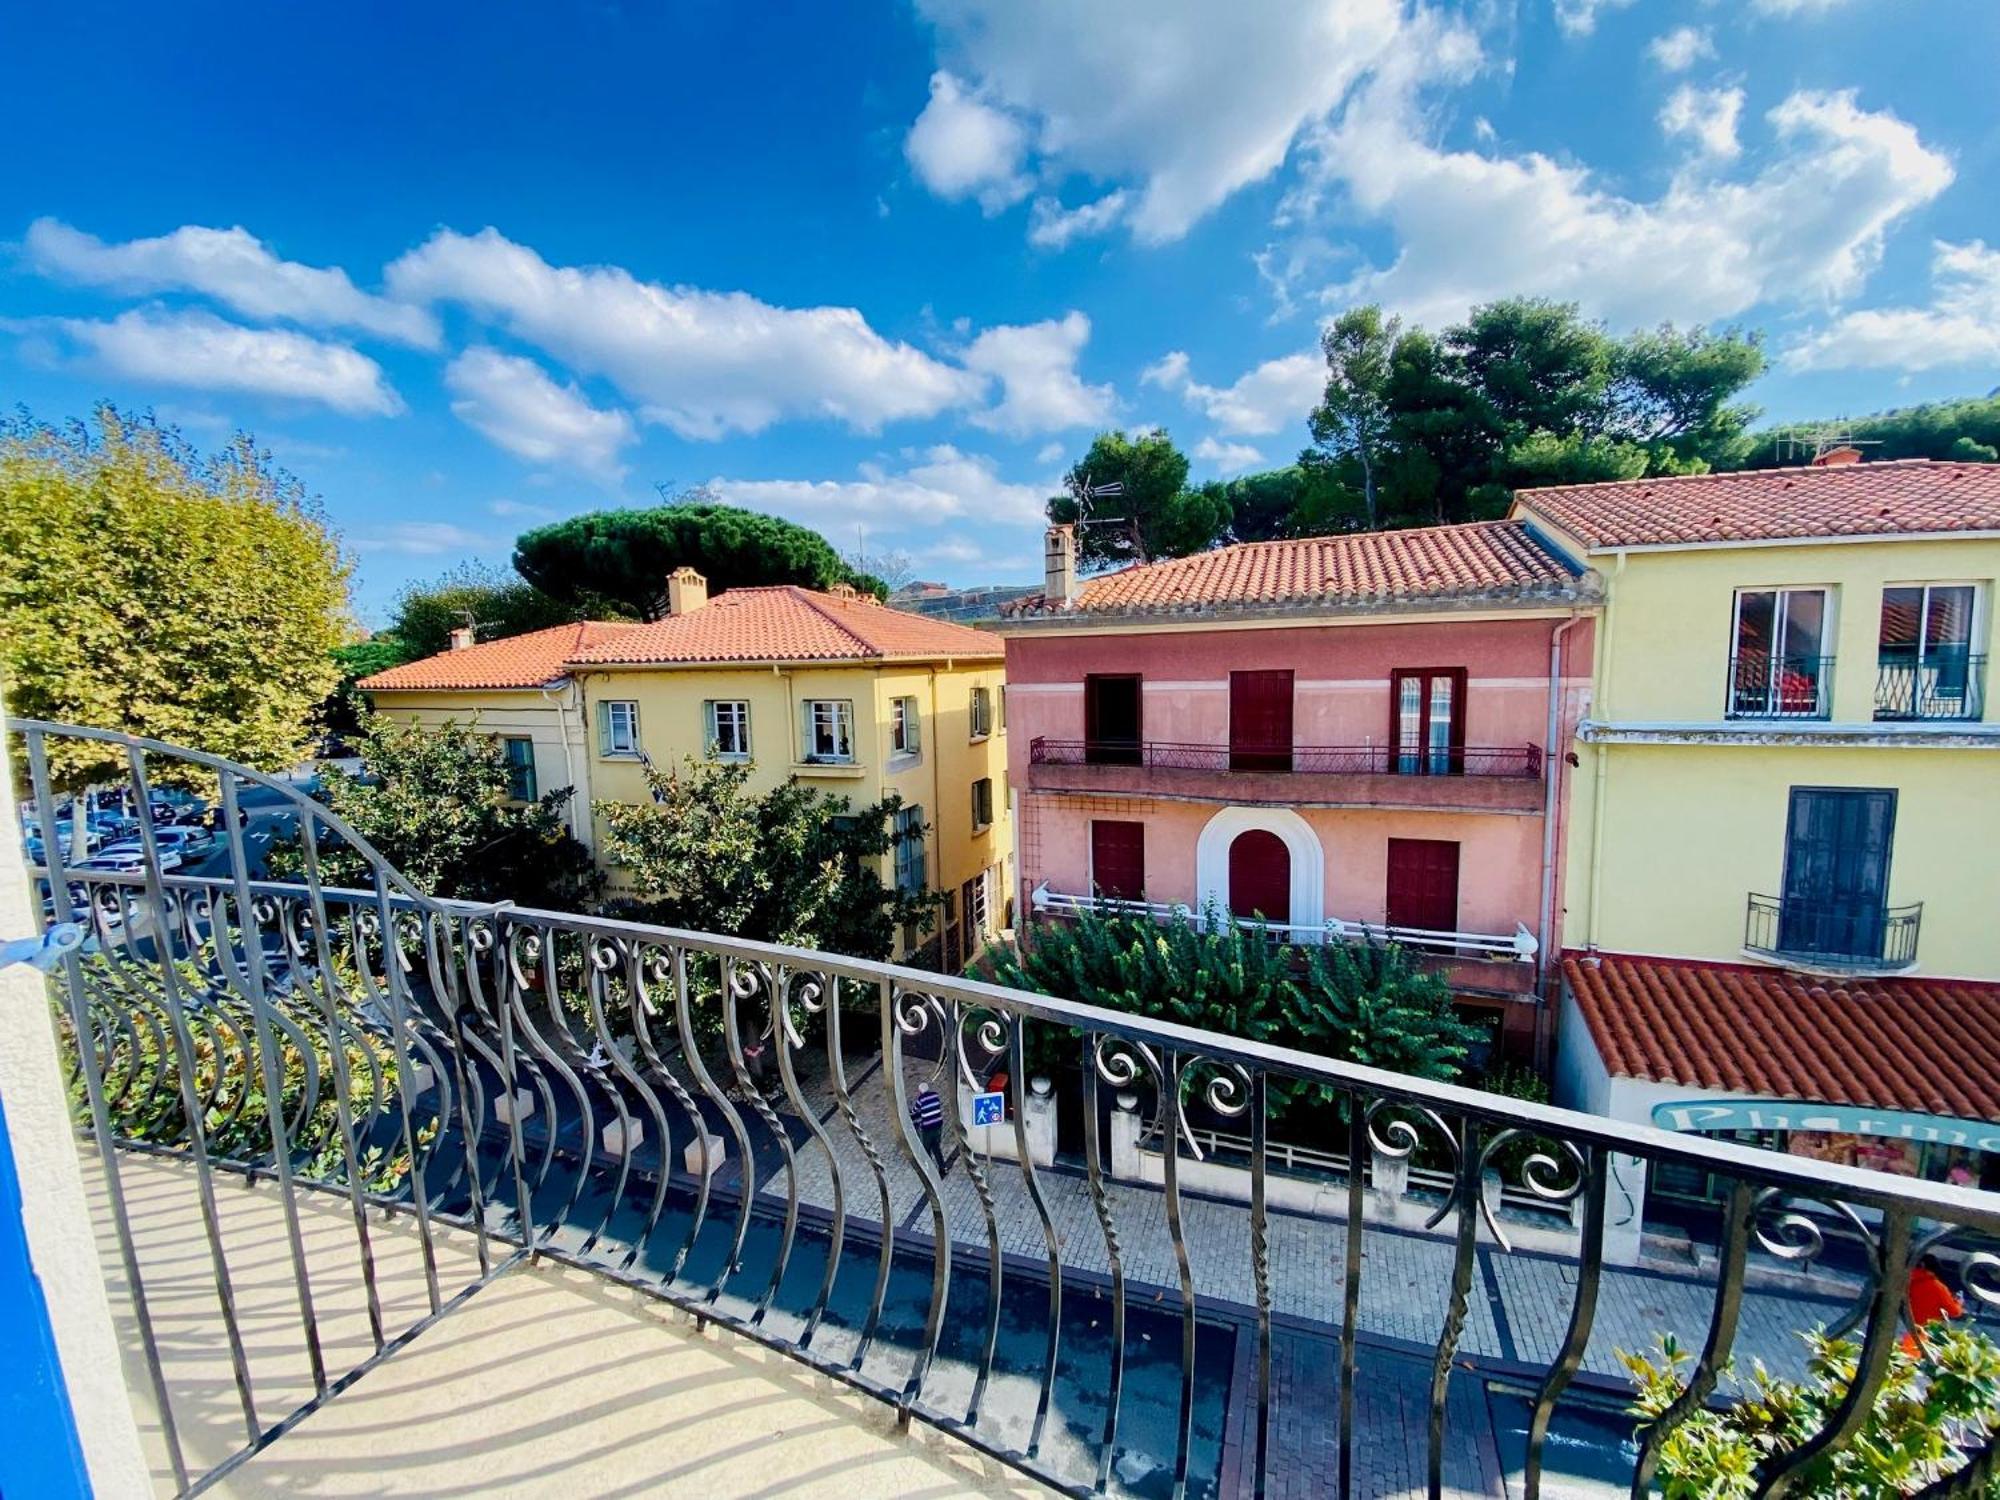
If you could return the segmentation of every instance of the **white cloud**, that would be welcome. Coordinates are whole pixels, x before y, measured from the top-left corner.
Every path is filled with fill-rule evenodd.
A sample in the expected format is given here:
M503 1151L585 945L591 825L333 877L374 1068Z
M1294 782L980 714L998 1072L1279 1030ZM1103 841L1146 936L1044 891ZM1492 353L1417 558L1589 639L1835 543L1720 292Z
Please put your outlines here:
M458 418L502 448L535 464L568 466L615 483L626 473L619 452L637 438L634 424L626 412L593 407L574 383L559 385L533 361L477 345L457 357L445 371L445 387L452 396L451 409Z
M1599 15L1603 11L1623 8L1632 4L1634 0L1554 0L1554 14L1559 29L1568 36L1585 36L1594 32Z
M552 508L518 501L508 498L500 498L490 502L487 507L489 513L499 518L539 522L557 519L562 513Z
M1058 463L1066 456L1068 451L1062 441L1051 441L1043 446L1036 455L1036 462L1045 465Z
M200 311L174 312L151 308L130 310L111 320L47 319L10 323L12 330L49 329L57 331L92 364L113 376L160 385L220 392L242 392L321 403L349 415L394 415L405 409L376 362L347 345L325 342L293 331L245 328Z
M947 76L968 81L958 92L1023 124L1039 175L1051 183L1071 171L1105 184L1133 187L1127 222L1141 242L1171 241L1237 190L1277 171L1301 129L1339 105L1359 78L1406 39L1405 0L1148 0L918 0L918 9L936 28ZM1013 166L1002 149L984 154L985 180L1011 182Z
M1843 315L1826 328L1796 343L1787 351L1785 363L1797 370L1882 369L1917 371L1956 366L2000 364L2000 252L1977 240L1962 243L1937 242L1934 246L1931 305L1857 310Z
M421 556L474 553L490 550L496 545L496 537L445 522L402 522L352 537L352 543L358 550Z
M1728 161L1740 155L1741 147L1737 134L1739 119L1745 96L1741 88L1703 89L1684 83L1672 93L1660 112L1659 122L1666 135L1687 138L1700 155L1718 161Z
M824 418L872 433L888 421L929 416L980 399L982 380L875 332L855 308L781 308L748 295L643 282L618 266L556 267L490 227L471 237L445 229L389 266L385 277L393 293L417 302L460 302L583 373L605 376L639 404L643 415L690 439L716 439L732 432L756 433L785 418Z
M1240 472L1264 461L1262 453L1257 449L1246 444L1227 443L1208 436L1201 440L1193 451L1194 457L1215 463L1221 474L1228 475Z
M38 272L64 281L134 294L193 292L213 299L252 319L289 321L317 328L346 328L421 347L436 347L439 335L435 319L423 309L359 291L342 269L314 267L280 259L262 242L239 226L226 230L187 225L163 236L112 244L48 217L31 223L23 243L26 259Z
M904 153L920 179L934 194L949 199L976 197L987 214L997 212L1027 196L1033 180L1020 170L1028 145L1026 127L1014 114L976 98L962 81L941 68L931 76L929 102L908 131Z
M1952 163L1891 112L1862 110L1852 93L1795 92L1765 115L1776 145L1757 172L1734 181L1681 173L1656 200L1626 198L1600 183L1587 168L1534 153L1511 155L1442 150L1429 142L1412 75L1378 81L1312 143L1317 174L1354 212L1392 228L1402 248L1392 264L1360 272L1323 294L1331 305L1373 300L1429 326L1450 322L1475 303L1503 295L1539 295L1579 300L1589 313L1625 327L1669 318L1692 323L1732 316L1766 300L1806 302L1850 296L1877 262L1885 233L1895 222L1938 196L1953 179Z
M1846 3L1848 0L1750 0L1750 9L1763 15L1786 19L1823 15Z
M885 542L897 531L965 522L1006 526L1034 526L1043 521L1048 488L1002 481L992 460L942 444L905 455L905 467L894 471L878 463L863 464L853 480L715 479L710 483L725 502L786 516L830 533L865 524L873 542L879 527Z
M1077 374L1076 362L1090 334L1090 321L1083 313L1074 310L1063 318L1028 325L995 327L979 334L960 356L966 369L1000 381L1002 397L992 409L972 414L970 420L979 427L1022 437L1100 424L1108 420L1116 403L1111 385L1086 385Z
M1065 208L1058 199L1047 197L1037 198L1031 208L1029 235L1030 242L1038 247L1050 249L1063 249L1075 238L1099 235L1114 227L1125 212L1129 197L1125 190L1119 189L1072 209Z
M1326 377L1324 362L1317 352L1280 357L1262 363L1225 388L1206 385L1192 379L1187 354L1175 350L1142 372L1142 382L1178 392L1189 406L1205 414L1224 436L1268 436L1301 427L1324 393Z
M1692 67L1695 62L1716 56L1712 36L1705 28L1683 25L1656 38L1647 47L1648 54L1657 65L1667 72L1680 72Z

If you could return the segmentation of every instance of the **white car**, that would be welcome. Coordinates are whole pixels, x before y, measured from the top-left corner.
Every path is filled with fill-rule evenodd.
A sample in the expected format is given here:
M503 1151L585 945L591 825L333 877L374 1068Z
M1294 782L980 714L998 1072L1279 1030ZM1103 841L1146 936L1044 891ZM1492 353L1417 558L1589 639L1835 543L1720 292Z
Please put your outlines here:
M87 866L120 873L134 873L143 868L145 861L144 848L138 840L127 840L105 847ZM180 869L184 857L177 846L162 839L159 843L159 866L163 873Z

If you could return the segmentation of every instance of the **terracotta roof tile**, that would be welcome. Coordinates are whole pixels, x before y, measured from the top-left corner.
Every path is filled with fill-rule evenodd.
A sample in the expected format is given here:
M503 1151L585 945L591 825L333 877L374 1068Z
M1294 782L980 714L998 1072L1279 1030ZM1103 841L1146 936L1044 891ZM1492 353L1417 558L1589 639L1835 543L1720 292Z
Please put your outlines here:
M1746 471L1519 490L1512 515L1543 518L1594 548L1872 535L1921 534L2000 530L2000 464L1945 462L1915 459Z
M449 650L360 679L357 686L367 691L536 688L564 676L565 664L577 651L591 648L639 627L630 623L579 622L477 644L463 650Z
M2000 1121L2000 985L1929 979L1835 980L1747 966L1616 956L1568 957L1562 973L1610 1074L1616 1076L1759 1096Z
M890 608L865 597L851 598L794 586L730 589L691 613L639 625L571 658L578 664L689 664L732 661L879 660L928 660L942 658L1001 658L1005 647L996 636L965 626Z
M1517 522L1495 521L1403 530L1349 533L1282 541L1236 544L1178 559L1132 567L1086 580L1074 604L1057 610L1040 594L1003 607L1004 615L1185 612L1217 607L1344 606L1435 598L1574 594L1579 585L1575 572Z

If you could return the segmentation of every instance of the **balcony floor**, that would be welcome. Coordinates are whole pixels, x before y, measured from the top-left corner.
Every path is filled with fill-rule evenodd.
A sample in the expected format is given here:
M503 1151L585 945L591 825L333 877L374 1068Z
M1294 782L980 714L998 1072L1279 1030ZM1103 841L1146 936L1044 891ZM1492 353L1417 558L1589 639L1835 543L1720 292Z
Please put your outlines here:
M680 1314L580 1272L518 1266L481 1290L220 1482L210 1493L235 1497L500 1495L518 1497L837 1495L849 1500L897 1496L1037 1496L1053 1492L921 1425L898 1434L889 1408L844 1390L792 1361L726 1334L700 1334ZM198 1474L243 1445L243 1429L192 1172L178 1164L124 1154L119 1161L171 1394L191 1469ZM311 1395L279 1195L219 1172L216 1188L243 1334L263 1420L270 1423ZM350 1214L343 1199L302 1200L301 1223L330 1377L352 1367L372 1351ZM100 1169L84 1154L135 1406L160 1495L175 1489L117 1264ZM409 1220L370 1218L386 1327L392 1334L421 1317L426 1305L419 1243ZM440 1234L437 1265L445 1297L478 1276L470 1236Z

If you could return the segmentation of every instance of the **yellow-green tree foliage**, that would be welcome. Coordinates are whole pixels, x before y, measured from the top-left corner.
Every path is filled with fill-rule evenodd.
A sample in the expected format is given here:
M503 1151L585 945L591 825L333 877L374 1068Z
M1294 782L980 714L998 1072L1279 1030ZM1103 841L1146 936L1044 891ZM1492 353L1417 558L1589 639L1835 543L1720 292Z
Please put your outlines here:
M337 544L299 488L243 436L206 460L169 432L106 407L90 422L55 428L23 421L0 428L0 678L10 713L143 734L270 769L290 764L305 736L310 715L339 677L331 652L345 632L347 568ZM73 741L50 744L53 771L64 786L122 773L117 751Z

